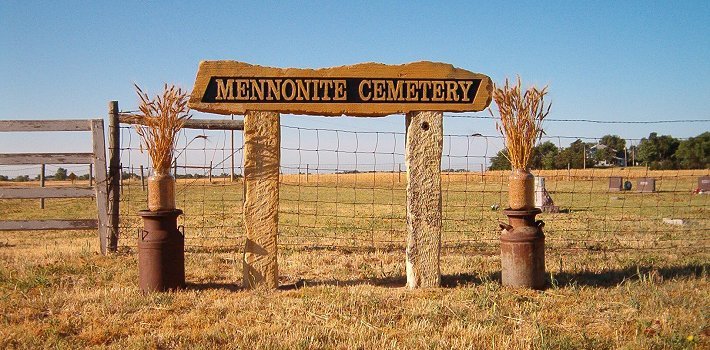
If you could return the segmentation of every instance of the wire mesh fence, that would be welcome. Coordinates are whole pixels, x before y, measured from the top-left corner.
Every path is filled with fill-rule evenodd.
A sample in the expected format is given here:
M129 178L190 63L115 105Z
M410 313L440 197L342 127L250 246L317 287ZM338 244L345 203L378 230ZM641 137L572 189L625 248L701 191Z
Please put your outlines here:
M405 133L398 131L361 131L368 119L352 118L337 124L349 127L326 127L318 121L329 119L309 117L306 124L296 117L282 118L279 223L279 245L305 248L324 247L355 250L404 249L406 238L406 190ZM559 211L539 215L544 222L547 246L551 249L599 251L628 250L666 250L705 251L709 236L708 207L710 196L694 193L700 177L710 175L709 169L655 171L640 167L613 167L605 168L533 170L534 176L545 178L546 190ZM240 131L184 130L180 140L175 170L177 179L177 205L186 212L180 219L186 230L186 244L190 247L241 249L243 245L242 203L243 199L242 135ZM501 210L507 206L507 171L487 170L503 143L499 135L466 134L445 129L442 163L443 248L496 249L500 231L498 224L506 219ZM120 208L122 245L135 245L133 238L140 225L137 211L146 208L145 180L152 172L147 157L141 153L139 140L130 126L124 124L121 128L122 191ZM618 178L632 183L635 188L625 191L610 190L610 178ZM546 135L541 141L550 141L562 147L576 136ZM655 180L655 192L638 192L638 181L648 178ZM626 139L631 145L638 144L639 139ZM601 140L585 137L584 142ZM448 114L445 119L462 117Z
M185 227L186 235L186 246L197 247L242 247L242 222L243 186L240 180L243 171L242 162L242 132L215 130L184 129L177 144L176 163L173 169L176 180L176 205L184 211L179 223ZM132 126L121 125L121 165L122 171L119 233L121 245L135 246L134 238L142 223L137 211L147 209L147 193L146 182L152 171L147 155L142 152L140 141Z

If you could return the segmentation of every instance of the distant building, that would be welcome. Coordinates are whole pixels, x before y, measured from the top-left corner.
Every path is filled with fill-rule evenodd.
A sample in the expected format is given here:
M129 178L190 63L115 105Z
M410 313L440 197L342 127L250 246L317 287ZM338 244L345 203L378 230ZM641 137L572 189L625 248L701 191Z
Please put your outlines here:
M595 162L595 166L606 167L617 166L626 167L626 160L622 157L613 156L613 160L611 161L604 159L605 160ZM618 154L618 151L606 145L602 144L597 144L589 148L589 153L593 160L597 158L595 156L597 152L604 151L608 149L614 154Z

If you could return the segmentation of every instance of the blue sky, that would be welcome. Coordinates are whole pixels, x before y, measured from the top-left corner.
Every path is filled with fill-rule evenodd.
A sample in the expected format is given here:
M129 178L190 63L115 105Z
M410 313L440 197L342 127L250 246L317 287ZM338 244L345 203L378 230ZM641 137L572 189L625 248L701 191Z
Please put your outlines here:
M62 2L1 1L0 6L0 119L33 119L86 118L106 115L107 100L118 100L122 109L134 109L137 101L131 85L136 82L150 92L157 92L165 81L191 89L199 60L228 59L269 66L316 68L373 61L394 64L421 60L440 61L491 76L496 83L519 74L527 84L549 85L553 109L549 117L561 119L630 120L710 119L710 1L620 2L542 1L526 2L422 2L416 1L350 2L187 2L183 3L118 1ZM611 132L629 138L645 137L652 131L687 138L708 130L710 123L637 125L602 125L550 122L545 126L549 135L600 137ZM282 124L337 127L348 129L403 131L404 117L396 116L367 121L284 116ZM491 120L447 120L446 131L491 134L496 133ZM17 141L5 136L0 150L15 151Z

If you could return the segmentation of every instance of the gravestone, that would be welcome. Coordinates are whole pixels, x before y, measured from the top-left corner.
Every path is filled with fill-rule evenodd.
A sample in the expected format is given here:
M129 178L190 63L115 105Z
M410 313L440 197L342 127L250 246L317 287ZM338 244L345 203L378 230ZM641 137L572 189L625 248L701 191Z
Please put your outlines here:
M703 192L709 192L710 190L710 176L703 176L698 179L698 189Z
M550 213L559 213L559 207L555 206L554 202L550 195L546 189L545 184L545 177L535 177L535 207L540 208L543 212Z
M655 192L656 190L656 186L655 179L653 178L639 178L637 181L637 192L641 192L645 193L650 192Z
M621 177L609 177L609 191L612 192L617 191L621 191L623 188L623 178Z

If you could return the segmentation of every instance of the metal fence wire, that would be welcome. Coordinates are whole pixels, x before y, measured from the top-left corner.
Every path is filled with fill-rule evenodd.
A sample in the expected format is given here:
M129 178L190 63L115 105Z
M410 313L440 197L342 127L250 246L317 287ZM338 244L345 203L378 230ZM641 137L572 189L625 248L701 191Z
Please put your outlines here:
M322 127L335 124L327 118L308 117L308 123L298 123L299 117L282 118L279 220L279 245L300 248L329 247L340 249L404 249L406 238L406 194L405 133ZM545 221L546 244L549 249L599 251L630 250L666 250L703 251L707 248L710 224L708 209L710 196L694 193L699 177L710 175L709 169L656 171L643 168L612 167L583 169L533 170L534 175L545 179L545 188L559 211L541 214L539 218ZM243 190L243 139L241 131L224 131L184 129L179 140L175 170L177 177L177 205L185 212L180 221L185 227L187 247L242 249L244 237L242 218ZM491 160L502 147L502 139L499 135L459 134L445 129L442 159L442 199L443 221L442 246L446 249L497 249L500 223L507 219L501 212L507 202L507 171L488 171ZM147 156L142 153L139 139L130 125L122 124L121 129L121 170L120 245L134 246L135 232L141 227L137 211L146 208L147 194L143 182L152 173ZM610 177L619 177L636 187L640 179L655 179L655 192L610 191ZM545 135L542 140L565 146L573 136ZM361 118L348 118L347 122L336 124L353 126L367 121ZM627 139L628 143L638 145L639 139ZM589 137L580 139L586 142L601 140ZM462 117L457 115L445 115L445 119Z

